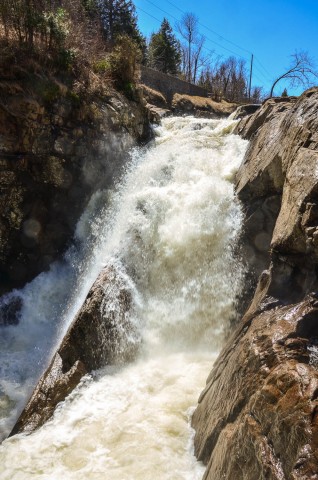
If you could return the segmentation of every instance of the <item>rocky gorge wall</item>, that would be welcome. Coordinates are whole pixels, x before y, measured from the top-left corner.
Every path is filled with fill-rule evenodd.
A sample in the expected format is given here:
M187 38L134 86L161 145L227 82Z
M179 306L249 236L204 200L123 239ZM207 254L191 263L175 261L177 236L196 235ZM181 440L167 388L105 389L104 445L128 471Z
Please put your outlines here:
M145 141L150 136L149 115L141 96L137 95L135 101L131 101L105 84L92 89L89 81L96 82L96 78L88 79L85 85L69 74L57 77L48 71L44 71L30 62L28 69L17 65L1 67L0 76L0 224L0 293L21 286L45 269L65 250L72 237L75 226L93 191L111 185L125 159L127 149L137 142Z
M205 479L256 479L316 479L318 469L318 296L317 292L318 236L318 147L317 126L318 89L311 89L298 98L268 100L254 115L244 118L235 129L237 133L250 140L250 145L237 177L237 192L246 212L243 252L249 260L249 291L256 290L250 306L225 346L211 373L193 416L196 456L207 465ZM111 183L124 160L126 148L149 137L148 113L142 102L131 102L116 92L82 98L73 90L53 78L33 76L26 92L16 75L3 78L0 83L1 195L0 199L2 291L24 283L48 266L66 247L78 218L94 189ZM12 432L30 431L42 424L51 416L56 405L70 393L85 373L100 366L101 352L97 349L91 357L82 342L88 316L93 324L88 328L95 345L103 346L102 354L112 358L118 354L103 344L114 323L112 315L106 317L106 325L101 320L100 306L111 285L118 285L118 323L119 327L131 305L129 289L109 266L96 281Z
M243 247L250 266L250 288L256 291L247 311L225 346L208 379L192 421L195 431L195 453L207 466L204 479L222 480L243 479L301 480L318 478L318 295L317 290L318 244L318 115L318 88L313 88L297 98L267 100L255 114L242 120L235 129L237 133L250 140L248 151L237 175L237 193L244 206L246 214Z

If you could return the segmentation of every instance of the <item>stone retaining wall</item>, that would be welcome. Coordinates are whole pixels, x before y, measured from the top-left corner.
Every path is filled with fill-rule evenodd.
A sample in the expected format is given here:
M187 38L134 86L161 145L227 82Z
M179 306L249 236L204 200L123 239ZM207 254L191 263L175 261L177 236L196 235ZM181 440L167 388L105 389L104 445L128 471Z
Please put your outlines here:
M163 73L148 67L142 66L141 69L141 82L147 86L162 93L165 97L168 103L171 104L173 97L174 93L185 94L195 96L207 97L207 91L203 88L196 85L191 84L178 78L174 76Z

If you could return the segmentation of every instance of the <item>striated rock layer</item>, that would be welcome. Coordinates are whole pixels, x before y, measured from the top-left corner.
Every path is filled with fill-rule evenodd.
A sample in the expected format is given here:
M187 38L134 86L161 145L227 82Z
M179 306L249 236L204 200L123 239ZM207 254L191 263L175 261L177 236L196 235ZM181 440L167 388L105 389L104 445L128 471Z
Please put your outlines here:
M237 176L237 192L246 209L245 235L243 239L246 256L250 261L250 288L255 290L254 297L246 313L224 348L208 379L192 421L195 431L195 450L197 457L208 465L204 479L222 480L245 479L301 480L318 478L318 296L317 292L318 250L318 88L312 88L298 98L268 100L255 114L240 121L235 132L250 140L250 145Z
M193 424L196 429L195 447L198 458L208 464L205 477L209 479L298 479L302 478L313 479L317 471L318 453L318 415L317 408L318 386L318 359L313 338L315 333L318 310L318 300L310 297L299 304L273 308L262 312L252 317L246 317L227 345L212 370L206 387L199 400L199 406L193 417Z
M87 79L87 84L82 84L69 73L60 79L30 62L25 69L18 65L0 66L0 286L0 294L15 287L19 287L45 269L64 251L72 237L75 225L95 189L108 187L119 172L127 151L137 141L143 141L149 137L150 131L148 113L143 100L129 101L109 86L101 85L94 86L98 79Z

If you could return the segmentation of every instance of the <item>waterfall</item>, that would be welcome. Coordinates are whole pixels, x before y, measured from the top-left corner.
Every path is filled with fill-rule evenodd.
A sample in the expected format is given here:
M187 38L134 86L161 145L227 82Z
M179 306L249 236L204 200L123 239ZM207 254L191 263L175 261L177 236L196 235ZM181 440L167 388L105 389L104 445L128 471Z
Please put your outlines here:
M18 324L3 328L4 335L0 340L0 413L0 426L6 434L19 409L28 396L43 368L44 363L76 313L103 265L111 263L129 280L134 298L134 328L140 341L138 359L129 365L110 366L85 377L73 393L58 408L53 418L32 435L21 434L5 440L0 448L0 479L92 479L97 480L200 479L204 470L192 454L192 433L189 423L191 412L224 337L224 333L235 313L235 301L241 289L243 270L233 252L242 222L242 212L234 194L233 178L245 152L247 142L231 134L233 121L186 118L166 118L155 131L155 140L147 149L134 149L121 183L112 191L97 191L77 226L74 245L67 253L63 262L58 262L23 289L10 294L1 301L8 304L13 297L22 301Z

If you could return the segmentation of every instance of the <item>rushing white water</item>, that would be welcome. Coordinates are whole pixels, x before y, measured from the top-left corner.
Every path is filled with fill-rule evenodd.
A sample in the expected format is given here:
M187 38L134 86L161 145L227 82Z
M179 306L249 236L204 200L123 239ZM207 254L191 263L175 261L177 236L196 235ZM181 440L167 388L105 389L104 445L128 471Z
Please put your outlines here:
M0 448L0 479L104 479L108 480L167 479L200 479L204 468L193 457L189 417L221 343L224 331L235 310L235 299L240 290L242 269L234 258L233 249L241 224L241 210L234 197L232 180L245 152L246 142L230 133L232 122L227 120L206 120L190 118L169 118L157 129L155 144L145 151L135 151L122 184L112 196L110 210L101 208L110 192L97 192L78 225L76 235L78 249L69 251L63 264L56 264L49 272L38 277L21 292L16 293L24 300L19 326L6 327L6 339L2 340L6 362L1 387L5 391L4 402L15 404L13 410L19 408L19 392L26 392L40 371L33 363L43 361L44 353L57 335L59 317L64 318L60 336L79 307L103 264L111 262L123 270L134 286L136 324L142 341L139 357L134 364L118 367L108 367L83 381L73 394L60 406L52 419L32 435L18 435L5 441ZM20 350L22 361L15 360Z

